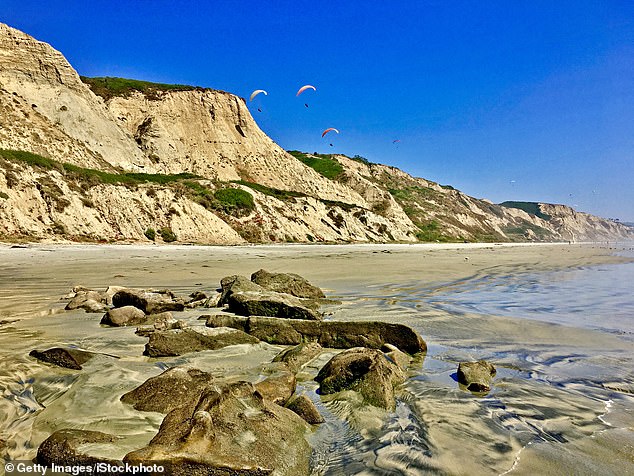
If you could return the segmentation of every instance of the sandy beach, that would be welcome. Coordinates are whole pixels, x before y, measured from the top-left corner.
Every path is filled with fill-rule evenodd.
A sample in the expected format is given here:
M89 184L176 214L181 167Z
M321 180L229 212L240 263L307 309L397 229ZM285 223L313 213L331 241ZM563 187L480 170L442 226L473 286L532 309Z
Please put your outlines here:
M218 375L234 374L251 381L259 380L258 362L270 360L282 347L265 344L232 347L157 360L141 356L146 341L129 328L105 329L98 324L101 316L80 311L64 311L61 299L76 284L101 290L110 285L146 288L168 288L180 295L217 289L221 277L234 274L249 275L259 269L300 274L322 288L328 297L340 300L341 304L325 306L327 320L379 320L409 325L422 335L429 347L427 356L401 389L395 414L370 410L334 400L321 401L312 378L333 353L328 351L307 369L299 385L315 399L327 422L312 433L313 474L335 474L342 469L400 474L533 474L536 468L546 468L545 474L559 474L571 466L576 474L617 474L618 469L634 464L632 453L634 418L632 370L624 370L633 360L631 331L603 332L581 321L563 322L562 312L538 310L530 317L513 310L513 293L506 292L508 313L481 310L492 300L478 298L478 293L509 285L517 286L517 306L525 309L525 282L549 285L556 273L578 273L617 269L633 263L631 248L623 245L573 244L514 245L482 244L301 246L297 245L232 247L38 244L22 248L0 245L0 347L3 363L0 382L4 397L0 402L0 435L11 458L31 458L37 445L54 430L67 427L115 431L125 439L117 450L104 449L117 457L143 445L154 435L162 418L157 414L143 415L120 404L118 397L168 366L186 364L209 370ZM29 350L67 344L119 356L119 360L91 363L79 376L44 365L28 357ZM458 361L480 359L492 360L499 369L492 392L483 398L459 388L453 377ZM591 309L592 283L576 296L559 296L562 310L574 300ZM195 324L200 310L189 310L178 316ZM104 406L86 404L100 394Z

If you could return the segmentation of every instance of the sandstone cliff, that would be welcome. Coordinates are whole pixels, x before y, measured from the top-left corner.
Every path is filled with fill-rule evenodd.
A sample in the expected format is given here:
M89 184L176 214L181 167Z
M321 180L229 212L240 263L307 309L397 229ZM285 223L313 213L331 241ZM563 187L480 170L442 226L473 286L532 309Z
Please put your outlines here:
M126 87L118 90L105 80L81 78L61 53L21 32L0 23L0 235L6 238L95 240L99 241L144 240L227 243L282 241L333 241L550 240L619 239L630 236L630 229L565 207L541 205L543 214L495 205L393 168L343 156L315 155L285 152L259 129L242 98L222 91L120 80ZM314 164L328 166L329 174Z

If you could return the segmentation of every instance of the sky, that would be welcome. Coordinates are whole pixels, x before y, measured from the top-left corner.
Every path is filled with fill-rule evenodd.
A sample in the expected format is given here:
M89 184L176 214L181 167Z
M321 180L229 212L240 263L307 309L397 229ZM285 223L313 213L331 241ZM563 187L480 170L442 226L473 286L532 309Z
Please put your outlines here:
M459 1L429 0L407 1L180 1L176 0L82 1L0 0L0 20L58 48L82 76L118 76L165 83L189 84L224 90L247 98L254 89L266 89L268 96L259 95L249 106L260 127L284 149L363 156L371 161L396 166L411 174L458 188L467 194L497 202L519 200L568 204L578 210L634 223L634 1L614 1ZM306 83L317 87L296 98L296 90ZM336 127L341 134L320 135L328 127Z

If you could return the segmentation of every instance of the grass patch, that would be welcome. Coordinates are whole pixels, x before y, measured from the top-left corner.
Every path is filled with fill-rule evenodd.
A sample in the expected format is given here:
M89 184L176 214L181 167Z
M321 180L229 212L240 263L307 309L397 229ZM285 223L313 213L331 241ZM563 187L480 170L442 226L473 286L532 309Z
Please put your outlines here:
M149 100L158 100L163 92L174 91L181 91L200 90L205 89L196 86L172 84L166 84L130 79L114 77L90 77L80 76L81 80L91 88L92 92L106 100L116 97L126 97L135 92L140 92L146 96Z
M550 215L541 212L538 203L534 202L508 201L506 201L499 204L501 206L508 208L513 208L520 209L528 213L548 221L552 218Z
M343 168L339 162L331 157L333 155L325 154L313 154L309 155L299 151L294 150L288 151L291 155L313 169L324 177L331 179L335 179L343 173Z
M46 158L37 154L25 151L16 150L0 149L0 157L6 160L25 163L33 167L37 167L47 169L56 169L60 170L62 168L60 163L54 160Z
M241 189L233 188L224 188L218 190L214 193L214 197L222 211L231 215L244 215L248 214L255 209L255 205L253 197L251 194Z
M424 224L417 224L419 230L416 234L417 239L420 241L432 242L439 241L443 242L450 240L441 233L440 226L436 219L429 222Z

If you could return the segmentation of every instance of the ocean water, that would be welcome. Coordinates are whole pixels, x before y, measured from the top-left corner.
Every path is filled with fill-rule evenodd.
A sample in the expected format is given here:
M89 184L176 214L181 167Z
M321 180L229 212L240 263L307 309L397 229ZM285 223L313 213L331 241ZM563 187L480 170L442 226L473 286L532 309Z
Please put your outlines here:
M330 319L379 320L409 324L424 336L430 350L408 370L409 379L397 392L398 403L393 413L362 405L353 395L327 399L319 396L313 377L335 352L328 350L299 374L299 390L313 399L327 421L309 435L313 449L313 475L538 474L611 475L634 474L634 262L538 272L527 266L491 268L459 281L424 284L408 269L388 283L377 280L353 286L346 281L329 280L329 295L343 302L327 309ZM10 321L0 326L0 448L5 458L32 459L41 440L60 428L87 428L121 435L117 444L93 449L100 454L118 458L149 442L164 417L159 414L138 412L119 402L119 396L172 365L188 364L222 376L228 374L252 381L260 379L260 363L270 361L283 347L267 345L237 346L168 359L148 359L141 356L146 339L135 336L132 329L103 329L98 324L100 316L79 311L61 312L64 303L58 300L72 284L54 273L36 279L17 266L0 268L0 320ZM81 373L41 365L28 356L29 350L69 344L105 354L90 361ZM490 393L474 395L457 385L456 372L459 361L487 359L498 367ZM179 265L180 256L155 257L144 269L147 274ZM186 281L160 275L181 295L191 291ZM343 257L334 261L330 272L334 277L350 263ZM199 326L198 311L189 311L176 316ZM91 262L78 260L76 267L90 270ZM141 255L134 267L148 261ZM133 275L124 266L118 273ZM102 283L102 276L87 283ZM632 251L619 251L634 258Z

